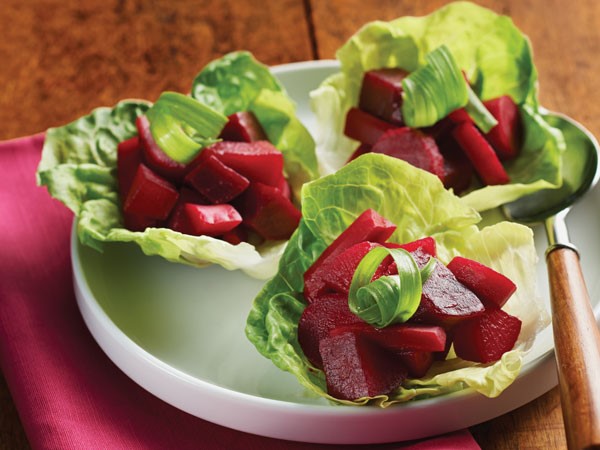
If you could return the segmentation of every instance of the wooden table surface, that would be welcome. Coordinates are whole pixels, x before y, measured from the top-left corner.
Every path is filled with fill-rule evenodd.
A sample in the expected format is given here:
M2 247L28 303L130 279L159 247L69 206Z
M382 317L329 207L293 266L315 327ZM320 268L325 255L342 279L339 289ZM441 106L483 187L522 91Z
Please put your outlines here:
M69 122L100 105L110 105L123 98L155 98L164 90L187 91L194 76L208 61L232 50L248 49L262 62L271 65L305 60L333 58L338 47L365 22L377 19L388 20L405 15L424 15L448 2L441 0L380 0L373 2L358 0L319 1L315 0L215 0L193 1L167 0L88 0L84 2L64 0L1 0L0 25L3 36L0 42L0 140L26 135ZM600 97L598 93L600 62L597 53L600 42L600 3L595 0L562 1L558 0L485 0L478 3L512 17L517 26L530 37L539 74L541 102L548 108L561 111L584 123L594 134L600 135ZM565 448L558 389L554 390L513 412L472 428L473 435L484 449ZM27 439L4 379L0 377L0 449L28 449Z

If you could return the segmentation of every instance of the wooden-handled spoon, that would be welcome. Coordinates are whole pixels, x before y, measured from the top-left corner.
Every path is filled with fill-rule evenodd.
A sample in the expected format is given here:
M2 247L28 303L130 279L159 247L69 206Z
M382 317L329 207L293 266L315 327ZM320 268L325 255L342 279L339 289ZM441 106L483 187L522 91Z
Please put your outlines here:
M599 178L598 162L599 146L597 140L582 126L568 117L545 111L546 120L552 125L562 130L567 146L562 155L563 183L562 188L543 190L505 206L505 212L510 219L525 223L544 222L549 243L546 255L551 297L553 330L562 408L568 447L572 449L600 449L600 332L594 316L579 260L579 252L569 239L565 219L571 205L595 185Z

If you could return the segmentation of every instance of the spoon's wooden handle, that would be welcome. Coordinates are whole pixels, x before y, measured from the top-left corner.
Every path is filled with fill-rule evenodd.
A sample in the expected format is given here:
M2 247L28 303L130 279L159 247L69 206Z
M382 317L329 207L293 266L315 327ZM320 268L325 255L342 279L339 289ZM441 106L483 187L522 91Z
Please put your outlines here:
M600 449L600 333L591 308L589 297L579 262L578 254L572 248L556 248L547 254L548 271L550 284L555 348L558 366L558 372L562 409L569 449Z

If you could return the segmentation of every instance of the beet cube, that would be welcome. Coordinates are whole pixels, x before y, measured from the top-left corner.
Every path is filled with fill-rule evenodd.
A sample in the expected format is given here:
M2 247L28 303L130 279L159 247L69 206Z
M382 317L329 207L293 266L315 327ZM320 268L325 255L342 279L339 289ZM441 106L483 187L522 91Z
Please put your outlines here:
M120 199L123 205L127 194L130 188L138 166L142 161L142 152L139 138L136 136L119 143L117 147L117 175Z
M467 157L462 149L451 134L441 136L437 141L439 148L444 158L444 175L442 179L444 186L448 189L453 189L454 193L459 194L469 188L473 177L473 167L470 161Z
M186 165L178 162L169 157L158 145L152 135L150 128L150 122L146 116L139 116L136 121L136 125L143 150L143 156L145 164L157 174L176 184L180 184L187 170Z
M260 183L253 183L241 196L236 199L236 204L243 218L244 224L255 231L264 238L270 240L283 240L288 239L297 227L301 217L301 213L288 198L283 195L277 188Z
M357 108L351 108L347 113L344 132L345 135L362 143L373 146L382 134L391 129L397 128L398 127L374 116Z
M337 399L354 400L364 397L370 397L389 393L401 385L406 377L406 369L392 353L373 343L354 332L343 330L338 333L334 329L328 337L321 340L319 347L325 373L328 393Z
M223 234L220 238L225 241L233 245L237 245L243 242L248 242L248 232L246 228L240 225L233 229Z
M476 295L458 281L449 269L443 263L436 261L435 268L424 284L420 304L411 321L441 326L445 328L450 327L461 321L483 314L484 306Z
M283 196L289 199L291 199L291 190L289 185L282 173L281 176L276 186L275 187L281 192Z
M232 200L242 193L250 184L249 180L221 162L214 156L210 154L201 158L193 170L187 174L184 180L186 184L190 185L210 201L215 204L219 204L226 203Z
M464 257L456 256L450 262L447 267L459 281L477 295L478 297L487 308L501 308L516 290L516 286L510 279L491 268L473 260Z
M498 124L488 132L485 136L494 149L501 160L506 160L511 159L517 156L520 150L522 134L522 124L518 107L514 102L510 96L506 95L482 103L497 120Z
M317 292L320 282L313 279L316 273L323 264L331 258L332 259L352 246L365 241L370 241L378 243L384 243L392 234L397 229L395 225L371 209L367 209L350 224L323 252L311 266L307 270L304 275L304 282L305 286L304 291L305 298L310 302L314 299L313 294Z
M330 259L324 264L320 268L311 279L311 283L305 284L305 296L309 296L313 299L324 291L348 294L351 281L358 265L367 253L374 248L381 244L365 241L351 247L335 257ZM376 279L385 274L383 269L374 275L373 279ZM386 266L381 266L385 269Z
M244 111L242 112L237 112L228 116L228 121L221 132L219 137L225 141L247 142L251 142L263 140L268 140L268 139L264 130L254 114L249 111Z
M362 82L359 101L359 108L384 120L393 123L401 125L403 123L401 110L402 104L402 81L409 73L403 69L391 68L386 68L365 72Z
M362 155L371 151L371 146L366 144L361 143L356 149L350 157L347 162L348 163L352 161Z
M454 337L454 348L457 355L463 359L476 362L487 363L499 360L503 354L513 348L521 329L521 320L499 309L488 310L482 315L460 323L453 331Z
M143 231L147 228L152 227L161 227L162 221L154 218L150 218L139 214L129 213L123 212L124 224L125 228L131 231Z
M187 230L189 234L196 235L219 236L237 227L242 221L241 217L234 207L228 204L214 205L201 205L190 203L186 203L182 205L182 215L185 225L182 227Z
M203 150L207 155L213 155L224 164L247 178L252 182L257 182L277 187L280 180L284 163L282 153L268 141L244 142L234 142L220 141Z
M345 329L352 330L377 344L395 352L406 351L420 351L433 352L444 351L446 344L446 333L443 328L438 326L411 324L409 323L395 324L379 329L363 321L344 326Z
M506 184L510 181L508 176L494 150L473 123L463 122L455 127L452 134L471 162L476 172L484 183L488 185Z
M186 234L192 234L191 230L183 213L184 209L184 204L189 203L205 205L211 204L211 202L195 190L187 187L183 186L180 191L178 200L168 219L167 227L173 230Z
M458 124L464 122L473 122L472 118L470 116L464 108L459 108L449 114L448 117L450 121L456 124Z
M414 378L421 378L425 376L430 368L434 361L434 356L432 352L424 351L406 351L398 354L397 356L407 370L408 376Z
M432 237L425 237L411 242L399 245L399 247L411 253L415 252L420 249L427 255L434 257L437 256L436 245L435 239Z
M444 177L444 159L440 152L434 139L418 130L406 127L390 130L381 135L372 148L372 153L382 153L405 161L416 167L420 168L436 175L441 179Z
M140 164L133 179L131 186L126 198L123 208L124 213L135 214L151 218L164 220L168 217L176 202L179 194L175 187L169 182L156 174L143 164Z
M323 368L322 361L319 351L319 344L322 339L328 336L329 332L335 328L340 326L358 323L364 323L361 319L350 311L347 296L342 294L324 294L306 307L302 314L298 324L298 340L301 347L308 360L317 368Z

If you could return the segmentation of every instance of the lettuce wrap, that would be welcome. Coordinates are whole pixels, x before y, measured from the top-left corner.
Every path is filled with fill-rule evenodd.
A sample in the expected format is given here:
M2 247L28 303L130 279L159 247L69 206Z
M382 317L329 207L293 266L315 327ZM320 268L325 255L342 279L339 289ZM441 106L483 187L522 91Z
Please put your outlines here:
M124 228L118 192L116 173L117 144L137 134L135 119L150 109L151 103L144 101L124 101L111 108L101 107L65 126L48 129L37 174L38 184L46 186L50 194L62 202L75 213L77 234L81 243L101 251L105 242L135 242L147 255L159 255L170 261L202 267L211 264L219 264L229 270L241 269L255 278L269 278L276 270L285 242L269 242L257 248L244 242L235 246L214 237L186 235L166 228L148 228L142 232L133 232ZM317 177L318 172L314 141L295 115L295 106L281 85L265 66L258 62L247 52L235 52L214 61L203 69L193 82L193 96L203 103L227 115L237 111L249 110L254 112L270 140L283 154L285 175L298 204L301 184Z
M509 184L482 187L474 182L463 200L478 211L490 209L544 188L558 188L562 182L560 153L565 149L561 131L550 126L544 118L537 96L538 80L530 43L527 37L519 31L510 19L479 6L464 1L447 5L425 17L403 17L389 22L377 21L366 24L338 50L336 56L341 65L341 71L329 77L311 95L311 104L319 125L316 133L317 153L322 174L332 173L344 164L359 144L343 134L346 115L350 108L357 105L364 72L379 68L401 68L412 72L426 64L428 54L443 45L448 48L460 69L465 72L477 97L484 101L509 94L520 108L524 131L524 138L520 156L504 165L511 180Z
M292 236L280 261L278 273L263 288L255 299L247 320L246 335L261 354L270 359L278 367L295 375L301 384L309 390L330 400L355 405L374 403L384 407L394 403L440 395L470 387L491 398L498 395L518 376L524 353L529 348L538 332L548 324L548 316L537 294L531 271L536 265L537 257L531 229L515 223L501 222L479 230L480 214L445 188L437 177L397 159L377 154L365 154L332 174L305 185L302 192L302 219L299 227ZM306 304L303 294L303 274L332 241L369 207L398 226L389 241L403 244L429 235L436 239L439 259L446 264L456 255L474 259L509 277L517 286L517 291L502 309L522 320L522 329L515 348L493 364L483 365L452 358L435 364L425 378L404 381L403 386L388 395L359 399L353 402L337 400L327 394L324 373L310 365L297 340L297 325Z

